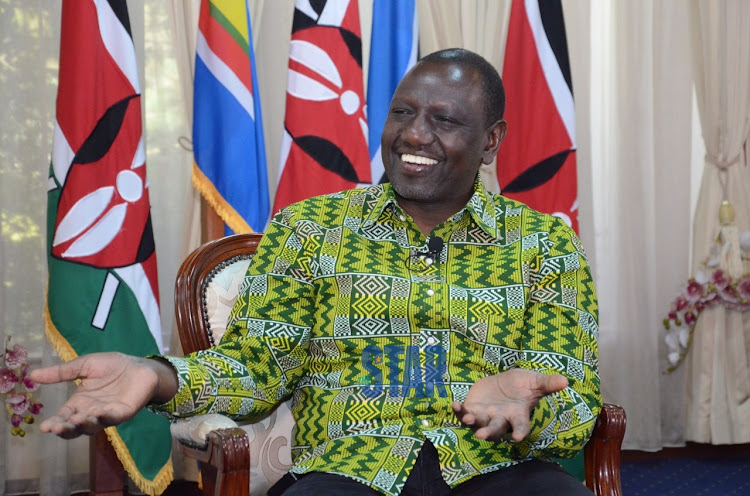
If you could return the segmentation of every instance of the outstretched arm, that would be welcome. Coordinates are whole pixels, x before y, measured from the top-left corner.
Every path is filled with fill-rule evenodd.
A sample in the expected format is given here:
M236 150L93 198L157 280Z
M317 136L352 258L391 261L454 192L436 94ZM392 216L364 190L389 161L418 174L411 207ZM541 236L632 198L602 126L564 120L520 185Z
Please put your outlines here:
M42 423L39 429L43 432L50 432L67 439L77 437L83 434L93 434L106 427L120 424L134 417L139 410L150 403L165 403L177 393L177 379L175 371L165 360L140 358L118 353L96 353L83 356L63 364L33 371L30 378L39 383L48 384L80 380L77 390L53 416Z

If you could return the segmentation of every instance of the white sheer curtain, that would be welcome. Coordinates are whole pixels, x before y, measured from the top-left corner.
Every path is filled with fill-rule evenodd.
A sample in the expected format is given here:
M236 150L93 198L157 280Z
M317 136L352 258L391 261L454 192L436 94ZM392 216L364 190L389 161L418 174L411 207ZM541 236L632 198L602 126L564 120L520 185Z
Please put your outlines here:
M0 337L4 346L6 335L29 349L29 361L33 367L55 363L44 337L42 313L46 288L46 186L50 157L56 90L60 8L59 2L2 0L0 5L0 93L4 104L0 106L0 289ZM2 408L0 426L0 494L38 492L45 494L68 494L69 490L87 488L88 439L69 442L39 434L37 424L30 426L24 438L10 436L10 424ZM57 409L68 392L68 387L42 388L34 394L44 405L42 417Z
M750 171L746 149L750 131L750 3L743 0L725 0L721 2L693 1L690 5L693 27L696 90L707 153L695 222L695 254L694 269L709 253L710 247L719 232L719 206L722 200L728 200L734 207L736 228L741 232L750 229ZM750 370L747 365L750 352L750 315L718 306L707 310L699 316L686 364L688 381L687 410L687 439L704 443L725 444L750 442ZM741 262L737 252L736 271L750 272L750 261ZM738 276L730 267L725 267L733 278Z
M677 290L686 278L689 261L690 204L691 80L689 24L684 8L676 2L655 2L639 0L628 2L604 1L592 3L591 135L594 238L586 244L596 253L595 273L600 299L600 366L604 398L625 406L629 418L624 447L652 450L683 443L681 403L683 392L681 372L665 377L660 323Z

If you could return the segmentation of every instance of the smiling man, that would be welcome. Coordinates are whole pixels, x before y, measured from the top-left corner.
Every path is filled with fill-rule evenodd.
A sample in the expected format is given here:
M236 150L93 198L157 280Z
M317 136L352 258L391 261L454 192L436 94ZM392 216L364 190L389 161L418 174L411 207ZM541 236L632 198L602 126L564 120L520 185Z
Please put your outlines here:
M145 406L175 418L217 411L238 418L257 418L291 395L296 423L291 474L274 487L276 494L329 496L359 494L414 495L537 494L574 495L591 493L549 458L572 456L586 444L601 406L597 365L597 304L589 267L578 237L560 220L485 190L479 179L479 167L492 161L505 134L503 86L495 69L479 55L458 48L429 54L407 74L395 92L382 137L383 160L390 183L308 199L283 209L275 216L256 253L220 346L183 358L137 359L116 354L91 355L55 368L36 371L31 378L43 383L83 378L79 389L61 410L41 428L68 438L128 419Z

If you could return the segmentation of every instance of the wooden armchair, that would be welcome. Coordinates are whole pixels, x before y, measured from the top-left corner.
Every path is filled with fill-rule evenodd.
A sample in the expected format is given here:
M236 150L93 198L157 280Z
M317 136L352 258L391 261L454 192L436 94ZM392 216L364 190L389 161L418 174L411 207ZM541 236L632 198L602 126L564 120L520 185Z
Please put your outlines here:
M291 466L290 437L293 422L289 408L286 402L265 419L242 428L229 419L219 416L203 416L173 425L173 433L178 440L180 453L199 461L204 494L229 496L262 494ZM261 237L259 234L238 234L207 243L194 251L184 262L178 272L175 291L176 319L183 350L186 354L210 347L219 341L225 330L229 312L237 296L242 279ZM622 496L620 477L620 450L625 430L625 412L620 406L605 404L584 454L586 485L598 496Z

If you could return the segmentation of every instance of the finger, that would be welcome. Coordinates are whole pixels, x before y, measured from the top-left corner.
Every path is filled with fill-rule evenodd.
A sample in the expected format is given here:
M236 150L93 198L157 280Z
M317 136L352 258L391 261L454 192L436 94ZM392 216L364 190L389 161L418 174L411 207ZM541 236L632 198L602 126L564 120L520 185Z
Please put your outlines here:
M517 442L523 441L530 433L530 418L528 414L524 415L517 415L513 416L508 419L509 428L512 432L512 439Z
M452 408L458 420L463 424L470 427L474 425L475 419L473 414L469 412L463 404L459 402L453 402Z
M476 430L475 435L478 439L482 439L492 441L500 441L505 439L510 425L504 417L496 416L489 421L486 426Z
M548 375L540 374L537 378L537 388L542 396L544 396L563 390L569 385L569 381L565 376L558 374Z
M76 359L69 362L58 365L40 369L33 370L29 377L33 381L42 384L49 384L75 380L79 377L81 369L81 359Z
M72 424L77 432L82 434L91 435L100 431L105 427L97 416L90 415L83 413L76 413L69 418L68 423Z
M40 431L54 434L64 439L72 439L81 435L83 433L78 431L76 425L56 417L52 417L49 419L44 421L40 426Z
M485 411L480 411L473 413L474 420L472 424L475 428L480 428L484 427L490 424L491 418Z

